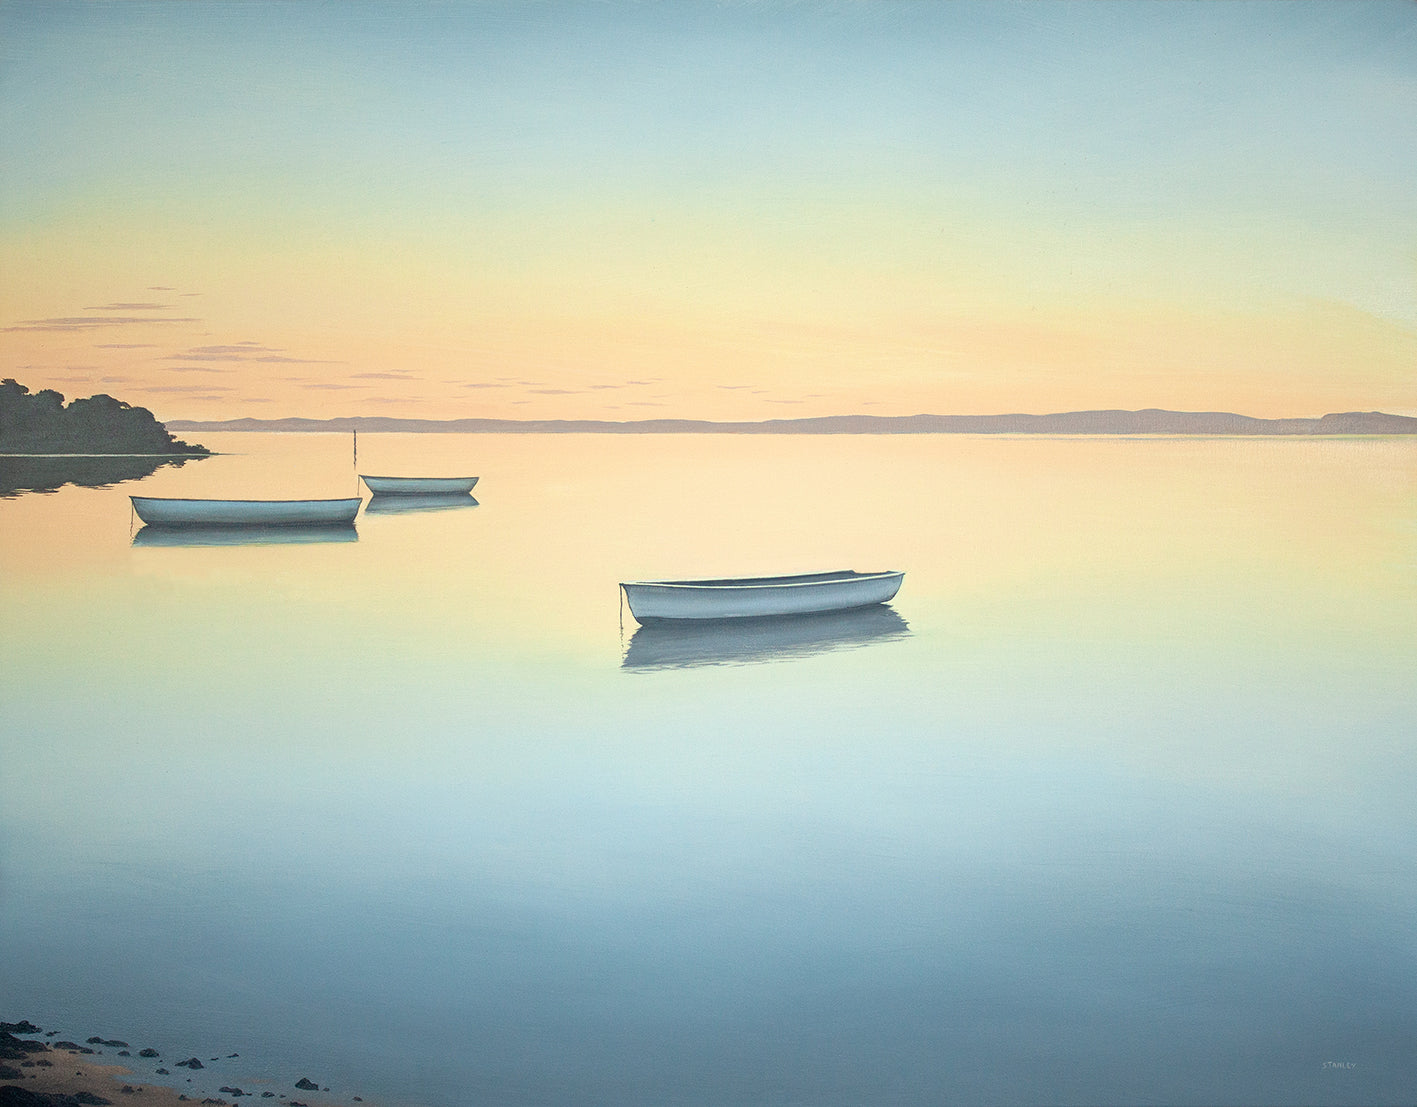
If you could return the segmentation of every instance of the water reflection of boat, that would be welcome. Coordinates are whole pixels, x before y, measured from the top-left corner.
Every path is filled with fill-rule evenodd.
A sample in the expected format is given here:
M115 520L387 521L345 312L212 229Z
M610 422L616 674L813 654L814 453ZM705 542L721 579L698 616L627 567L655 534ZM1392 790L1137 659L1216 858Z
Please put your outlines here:
M360 474L360 478L372 493L387 495L412 495L470 493L480 477L396 477L365 475Z
M160 498L132 496L131 500L136 514L146 524L160 526L332 526L352 524L361 503L361 498L306 500L249 500Z
M147 525L139 529L132 539L133 546L152 547L222 546L333 543L349 543L358 541L358 532L352 524L317 526L190 526L176 527Z
M365 506L365 514L387 514L445 510L480 506L478 501L466 492L456 493L395 494L374 494Z
M748 664L805 657L821 653L899 639L909 636L909 624L890 607L874 605L847 611L741 619L658 622L639 627L630 640L621 667L646 670L732 664Z
M768 577L699 580L622 582L620 586L635 618L642 623L665 620L725 619L835 611L883 603L893 598L901 586L904 573L891 571L862 573L850 569L829 572Z
M0 497L27 492L50 493L69 483L80 487L103 488L119 482L143 479L164 466L180 467L189 461L203 460L202 456L128 455L82 455L16 456L0 456Z

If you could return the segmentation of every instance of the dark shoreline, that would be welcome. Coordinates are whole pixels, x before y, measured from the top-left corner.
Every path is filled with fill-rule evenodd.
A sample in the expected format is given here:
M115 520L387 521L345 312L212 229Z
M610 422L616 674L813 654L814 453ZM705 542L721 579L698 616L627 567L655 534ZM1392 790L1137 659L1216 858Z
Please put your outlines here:
M227 1107L249 1098L269 1101L273 1107L328 1107L366 1102L360 1095L337 1094L302 1075L287 1091L277 1091L265 1079L245 1090L218 1073L223 1061L238 1060L240 1053L212 1056L208 1062L194 1055L180 1060L163 1058L158 1050L92 1034L82 1042L58 1038L59 1031L46 1030L26 1020L0 1023L0 1107L95 1107L122 1102L144 1107L170 1107L181 1102ZM175 1069L189 1069L194 1075L185 1079L189 1089L145 1081L145 1077L173 1077ZM151 1069L145 1075L134 1068L145 1063Z

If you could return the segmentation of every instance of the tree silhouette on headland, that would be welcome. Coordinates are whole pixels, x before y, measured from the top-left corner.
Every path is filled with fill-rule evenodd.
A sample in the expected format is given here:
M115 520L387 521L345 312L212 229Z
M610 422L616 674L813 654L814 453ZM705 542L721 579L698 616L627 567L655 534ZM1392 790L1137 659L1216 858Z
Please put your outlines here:
M27 387L10 378L0 381L0 453L208 455L210 450L175 439L148 409L131 405L104 393L66 403L62 394L48 388L32 394Z

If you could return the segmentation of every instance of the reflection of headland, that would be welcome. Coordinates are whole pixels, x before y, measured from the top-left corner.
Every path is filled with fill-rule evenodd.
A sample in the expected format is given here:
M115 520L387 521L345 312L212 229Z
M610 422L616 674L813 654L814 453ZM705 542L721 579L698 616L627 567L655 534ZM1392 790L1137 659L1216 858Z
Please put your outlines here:
M13 496L24 493L52 493L67 484L83 487L100 488L121 482L145 478L164 466L179 466L202 457L147 455L80 455L16 456L0 456L0 496Z
M336 543L357 542L358 535L354 525L304 526L196 526L168 527L148 525L138 530L132 541L133 546L156 547L229 546Z
M479 506L478 501L468 493L423 493L419 494L374 494L364 507L365 514L390 514L439 511Z
M910 634L908 623L890 607L878 604L847 611L721 620L663 622L640 626L631 638L621 665L627 669L663 669L725 664L746 664L800 658L822 653L904 638Z

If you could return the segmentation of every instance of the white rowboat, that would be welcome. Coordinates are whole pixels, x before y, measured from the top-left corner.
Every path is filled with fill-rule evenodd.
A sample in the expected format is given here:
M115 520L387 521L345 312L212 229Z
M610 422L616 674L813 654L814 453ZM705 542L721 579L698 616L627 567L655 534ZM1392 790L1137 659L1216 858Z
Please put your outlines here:
M890 601L900 589L904 573L891 571L867 573L845 570L786 576L708 580L622 582L621 587L634 617L642 624L666 620L705 620L750 618L845 610Z
M146 524L154 526L322 526L352 524L362 503L360 498L308 500L246 500L162 498L131 496L132 505L139 518Z
M372 493L381 495L469 493L478 482L479 477L397 477L364 475L359 476Z

